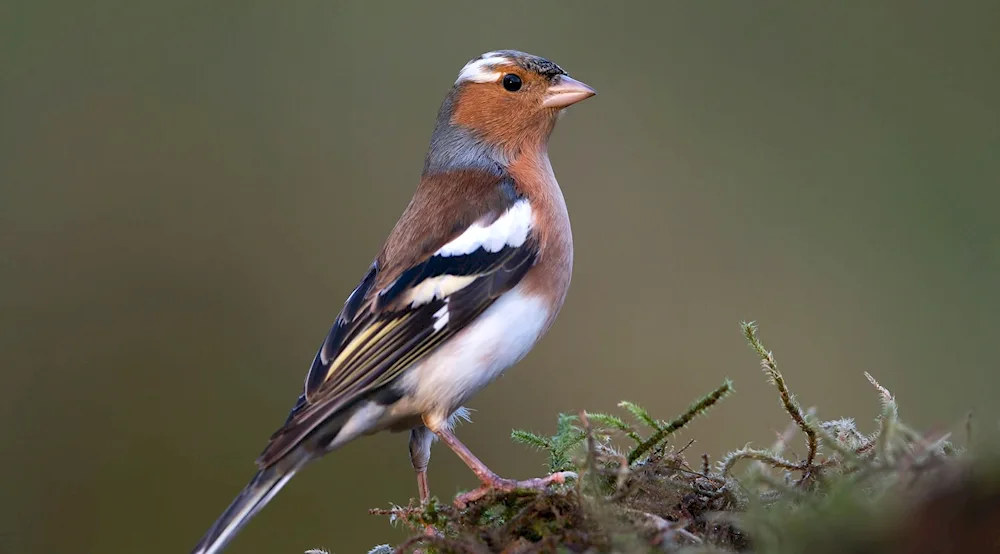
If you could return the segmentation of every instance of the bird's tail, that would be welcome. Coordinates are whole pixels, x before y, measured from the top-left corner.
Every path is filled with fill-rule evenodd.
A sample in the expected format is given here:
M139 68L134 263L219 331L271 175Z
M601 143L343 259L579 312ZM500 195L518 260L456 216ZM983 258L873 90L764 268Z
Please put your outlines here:
M294 475L298 468L283 468L276 464L259 471L209 530L194 549L191 554L217 554L227 545L241 528L248 523L251 518L265 506Z

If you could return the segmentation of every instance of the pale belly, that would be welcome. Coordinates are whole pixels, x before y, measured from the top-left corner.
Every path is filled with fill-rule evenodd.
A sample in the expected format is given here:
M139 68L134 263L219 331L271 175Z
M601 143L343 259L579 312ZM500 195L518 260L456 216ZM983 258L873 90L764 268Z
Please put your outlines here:
M423 360L408 369L394 388L400 395L396 401L387 405L372 400L364 402L356 407L333 441L323 446L327 450L333 450L359 436L385 430L402 431L420 426L425 419L433 425L444 425L452 413L507 369L522 359L545 332L552 321L551 307L540 297L526 294L521 284L502 296L472 323Z
M471 324L453 337L431 355L411 368L402 378L401 389L408 392L390 411L393 415L420 414L442 421L480 390L525 356L545 331L550 321L550 309L541 297L524 294L523 286L519 285L502 296Z

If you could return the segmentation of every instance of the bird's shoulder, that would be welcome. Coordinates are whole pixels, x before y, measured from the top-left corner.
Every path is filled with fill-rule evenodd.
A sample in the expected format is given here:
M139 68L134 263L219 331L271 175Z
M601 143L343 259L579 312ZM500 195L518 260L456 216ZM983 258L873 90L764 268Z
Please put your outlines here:
M462 235L474 225L487 226L519 202L528 202L514 178L505 173L470 169L445 172L424 176L408 205L387 238L376 259L379 272L374 288L381 289L399 277L401 273L431 256L446 244Z

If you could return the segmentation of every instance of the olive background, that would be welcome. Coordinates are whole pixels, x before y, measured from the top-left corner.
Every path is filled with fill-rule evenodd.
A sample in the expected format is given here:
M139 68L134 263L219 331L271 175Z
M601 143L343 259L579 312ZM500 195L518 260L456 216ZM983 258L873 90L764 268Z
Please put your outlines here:
M253 473L253 460L298 395L308 364L343 302L362 275L416 186L436 110L463 63L485 51L508 47L546 56L600 93L569 110L552 137L550 154L573 220L577 263L568 302L554 328L529 356L471 402L474 422L457 431L472 449L502 475L524 478L543 473L545 456L508 441L512 427L552 432L558 411L613 410L618 400L634 400L667 419L729 376L739 392L677 437L698 453L769 444L787 420L738 329L740 320L755 320L799 399L827 418L853 415L866 432L878 411L878 397L862 375L867 369L899 397L902 418L927 431L959 430L970 408L981 434L996 433L1000 289L1000 70L1000 12L995 3L585 2L95 2L7 3L0 14L0 443L0 553L187 553ZM367 509L405 503L417 493L403 435L382 434L352 443L298 475L231 545L230 553L294 553L321 546L337 553L359 552L404 535ZM444 499L476 482L456 457L439 444L431 461L431 490Z

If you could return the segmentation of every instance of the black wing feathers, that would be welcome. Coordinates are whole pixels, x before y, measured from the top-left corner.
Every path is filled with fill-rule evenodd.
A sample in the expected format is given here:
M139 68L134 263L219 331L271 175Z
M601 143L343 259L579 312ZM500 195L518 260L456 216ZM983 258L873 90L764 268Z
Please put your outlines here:
M432 256L424 262L404 271L396 281L379 295L380 306L390 305L409 289L420 284L425 279L447 275L456 276L470 276L488 273L494 268L500 266L513 256L518 248L506 246L498 252L489 252L481 247L469 254L458 256Z
M306 396L310 396L310 391L315 391L325 378L331 362L336 357L339 346L345 342L346 335L353 330L357 330L357 326L350 325L356 318L376 279L378 269L377 264L373 263L357 288L350 295L324 343L317 353L307 376L305 386Z

